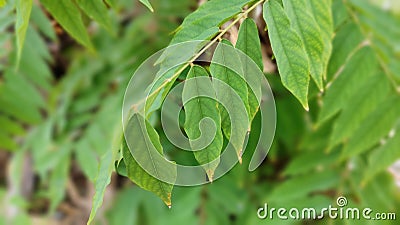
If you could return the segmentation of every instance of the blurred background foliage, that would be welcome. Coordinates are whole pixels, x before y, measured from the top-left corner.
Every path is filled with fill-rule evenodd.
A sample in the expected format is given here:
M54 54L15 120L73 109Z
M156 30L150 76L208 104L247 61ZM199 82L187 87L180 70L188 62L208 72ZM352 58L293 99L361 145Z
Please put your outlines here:
M82 19L88 32L90 44L83 46L52 17L39 1L34 1L30 20L19 61L15 24L17 18L13 0L0 1L0 220L0 224L86 224L90 213L95 188L93 183L98 173L99 161L112 147L113 141L121 128L121 104L126 85L136 68L150 55L167 46L173 36L173 32L188 14L196 9L201 1L181 0L152 1L154 14L136 0L107 0L109 21L104 24L94 22L89 15L82 12ZM110 185L104 195L104 204L98 212L94 224L138 224L142 225L171 224L299 224L303 223L330 224L377 224L376 221L342 221L338 220L306 221L259 220L256 215L257 209L266 202L273 207L311 207L322 208L335 203L337 197L342 195L347 197L351 206L360 207L371 207L375 211L400 213L400 190L395 178L399 181L399 166L392 166L390 174L386 168L399 158L399 153L395 154L383 163L385 167L372 172L376 175L366 180L365 171L370 171L374 158L383 156L380 147L344 158L339 154L344 145L337 145L330 149L330 138L337 115L316 126L321 98L315 86L310 98L311 112L305 112L295 99L282 85L276 73L274 60L264 63L270 67L267 75L275 95L278 116L276 137L267 159L259 169L251 173L247 171L252 145L257 139L257 132L250 138L249 149L244 155L244 165L238 165L225 176L212 184L199 187L174 187L172 209L168 209L156 196L137 187L124 177L113 173ZM363 39L360 33L365 32L377 46L380 57L394 76L399 75L399 42L400 6L398 1L376 0L364 3L369 7L347 7L341 0L334 0L332 4L336 35L333 41L333 55L340 59L349 55L353 47L359 45ZM271 58L272 54L266 32L259 30L266 57ZM395 42L394 48L388 48L387 40ZM260 119L258 115L252 124L256 128ZM360 24L355 25L352 21L358 15ZM396 18L391 25L386 17ZM388 30L393 36L386 40ZM172 146L164 146L167 151Z

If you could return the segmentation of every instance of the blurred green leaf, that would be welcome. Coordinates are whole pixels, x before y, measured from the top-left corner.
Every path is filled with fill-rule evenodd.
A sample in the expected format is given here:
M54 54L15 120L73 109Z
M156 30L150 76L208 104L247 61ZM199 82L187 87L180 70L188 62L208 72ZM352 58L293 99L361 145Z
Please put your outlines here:
M342 111L338 119L334 125L333 132L330 139L331 147L332 147L348 138L352 136L358 127L363 124L365 118L371 114L375 109L381 106L383 101L387 98L389 93L392 94L394 93L390 91L391 87L389 82L384 75L379 72L368 79L359 81L360 87L356 94L346 101L348 102Z
M334 38L333 43L333 49L331 57L328 66L327 77L329 81L335 77L345 65L355 52L359 50L359 46L360 46L364 39L361 32L359 28L356 24L352 23L346 23L338 30Z
M324 98L323 105L319 117L319 121L321 122L325 121L334 115L347 105L349 101L353 101L352 97L356 95L360 88L361 83L360 80L368 79L374 75L377 71L378 67L378 63L376 58L371 48L369 47L364 47L358 51L347 61L345 66L329 88L327 88Z
M345 158L359 154L367 150L372 147L380 141L384 136L388 135L391 130L395 128L396 123L400 120L400 99L398 95L387 98L383 103L381 103L379 108L377 108L367 117L365 119L360 127L354 131L354 135L350 138L347 145L343 150L342 154L342 158ZM376 121L379 117L379 122L377 123Z
M285 175L295 175L304 174L311 171L317 169L315 170L327 169L328 166L335 163L338 160L339 156L338 152L329 153L329 154L320 150L318 151L314 151L303 153L296 157L289 163L284 172Z
M69 34L73 37L80 43L89 49L93 49L93 47L85 27L82 20L80 11L72 1L68 0L61 0L57 1L49 0L41 0L41 2L52 15Z
M400 146L400 136L399 129L395 130L393 137L389 137L385 142L385 143L371 153L369 157L369 162L367 170L365 172L364 182L369 181L376 175L380 172L384 171L388 168L398 160L400 159L400 152L397 147Z
M25 39L26 32L29 24L29 20L32 8L33 1L31 0L15 0L16 9L17 15L16 25L15 25L17 40L17 60L18 62L21 57L21 55Z
M110 18L108 14L108 11L106 6L102 0L93 0L89 1L85 0L77 0L77 3L82 10L91 18L93 19L105 28L110 32L112 32L113 31Z
M313 192L326 190L330 188L335 188L340 178L340 176L337 172L330 170L320 172L318 173L314 173L312 176L308 175L297 176L284 182L275 188L269 196L269 201L288 201L296 198L309 196Z

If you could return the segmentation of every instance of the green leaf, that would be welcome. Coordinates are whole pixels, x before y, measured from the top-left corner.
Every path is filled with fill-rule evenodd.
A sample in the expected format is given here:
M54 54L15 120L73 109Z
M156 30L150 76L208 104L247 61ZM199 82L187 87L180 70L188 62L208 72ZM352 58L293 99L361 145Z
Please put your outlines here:
M55 41L57 37L56 38L55 30L54 30L50 20L45 14L45 12L37 5L33 5L31 16L31 19L32 21L45 36L49 38L53 41Z
M154 10L151 5L149 1L147 0L138 0L145 5L151 12L154 12Z
M346 146L343 150L342 155L342 159L347 158L361 153L367 150L372 147L380 141L384 136L388 135L391 130L395 128L396 124L400 119L400 100L399 96L393 96L389 98L383 103L372 113L364 120L362 124L359 128L355 130L354 134Z
M95 186L95 193L93 197L92 203L92 207L89 218L87 224L91 224L95 218L97 211L101 206L103 202L103 198L105 191L107 187L111 181L111 177L114 167L114 162L116 158L121 139L122 133L121 135L120 127L118 127L118 132L115 132L115 136L114 136L112 145L110 150L105 152L101 157L99 163L98 172L94 182Z
M364 39L357 25L353 23L348 23L342 26L337 32L333 41L333 49L331 57L328 65L327 78L329 81L337 75L337 74L347 62L350 57L357 51L359 50L359 47Z
M381 146L374 151L369 157L369 164L366 172L364 181L368 181L372 178L377 174L385 170L397 161L400 157L400 152L398 148L400 145L400 134L398 128L395 132L394 136L389 138L386 143Z
M238 36L237 42L235 47L240 50L251 58L257 65L260 69L262 72L263 70L263 66L260 40L259 38L257 25L255 23L252 18L246 18L240 26Z
M77 2L79 6L88 16L96 21L110 32L112 32L112 29L110 17L108 15L108 11L106 6L102 0L89 0L91 1L85 0L77 0Z
M223 105L220 103L218 107L220 111L221 119L221 127L226 137L236 150L239 160L241 160L242 150L246 135L250 125L249 121L250 117L249 109L247 84L242 75L239 75L237 72L241 73L242 68L239 62L239 68L234 68L237 66L240 59L235 49L234 49L229 41L224 40L217 46L210 67L211 76L223 82L213 82L217 98L225 104ZM238 71L236 72L227 67L228 66ZM241 109L240 106L244 106Z
M13 120L8 117L6 117L3 115L1 115L0 118L0 126L2 129L2 131L4 131L12 135L20 135L24 133L25 133L25 131L21 124Z
M99 160L96 159L97 155L92 149L93 149L88 141L84 141L82 140L76 145L75 150L75 152L76 160L79 165L79 166L88 179L92 181L92 182L96 179L97 171L98 173ZM92 160L87 160L90 159Z
M332 0L307 0L311 7L311 11L315 20L319 26L321 32L321 36L324 43L324 49L322 55L323 72L323 76L326 80L327 67L332 51L332 41L334 34L334 28L332 10Z
M194 154L197 161L202 165L208 176L209 180L213 180L214 172L219 163L219 156L223 146L223 138L221 128L221 120L216 101L206 97L199 97L202 96L214 96L215 100L215 95L212 83L208 78L208 74L206 70L199 66L193 66L189 72L187 79L188 79L195 78L191 82L187 80L186 81L183 91L183 99L186 118L184 126L186 132L189 138L192 149L195 150ZM199 122L206 118L210 119L200 123ZM210 134L213 129L216 133ZM205 77L202 80L201 77Z
M17 45L17 61L19 62L21 55L25 39L26 32L29 24L29 20L32 8L33 1L31 0L16 0L15 4L16 8L17 18L15 29L16 29Z
M333 164L338 158L338 152L333 152L328 154L325 152L321 150L316 150L318 151L307 152L296 157L289 163L284 172L285 175L295 175L304 174L311 171L315 169L321 169L325 168L331 164Z
M304 47L300 38L295 31L291 28L289 19L282 7L276 0L269 0L264 5L263 15L268 27L271 44L278 66L279 71L283 85L298 99L306 110L309 110L307 96L308 96L309 76L309 65Z
M152 192L161 198L167 206L171 207L171 195L173 187L173 184L167 183L159 179L164 179L175 182L175 181L177 175L176 166L163 160L166 158L159 159L163 150L157 133L147 120L139 114L135 113L130 119L125 129L125 138L127 141L123 141L122 152L127 172L128 177L139 186L144 189ZM135 141L134 143L128 143L133 137ZM135 159L140 159L140 165ZM156 175L158 177L154 177L152 174Z
M307 174L301 176L297 176L282 183L274 189L269 197L269 201L285 201L302 197L307 197L311 192L327 190L328 189L334 187L338 184L340 177L340 173L339 175L336 171L330 170L319 172L320 173L315 173L311 176Z
M354 21L362 28L364 35L369 41L379 56L386 73L391 76L400 84L399 64L397 63L400 59L400 50L399 45L400 33L398 29L400 22L397 17L394 16L386 11L367 2L356 0L352 0L348 2L350 6L355 8L353 15Z
M236 48L240 50L252 59L261 71L263 71L263 64L261 52L261 48L260 39L259 39L257 26L253 20L249 18L244 20L239 29L238 38L236 45ZM247 90L248 88L249 118L251 122L258 110L259 106L259 102L255 93L251 89L248 84ZM242 61L243 67L244 76L247 82L249 82L255 77L251 78L248 76L254 75L247 66L250 66L246 59L242 59L242 57L240 57ZM259 92L260 94L261 90L261 86L257 85L259 88L259 90L253 90ZM259 84L262 82L257 80L255 84Z
M290 21L291 26L298 34L302 41L308 57L308 63L310 67L310 72L311 76L314 80L318 88L321 90L323 89L323 68L324 64L322 59L322 55L324 50L324 43L321 35L321 31L319 26L315 20L311 12L311 8L307 5L307 0L283 0L284 8L287 14Z
M83 22L81 16L81 14L79 10L76 6L73 1L67 0L60 0L56 1L52 0L41 0L41 2L44 6L60 24L68 33L80 43L89 49L93 49L90 39Z
M67 152L67 154L63 153L63 157L61 158L57 164L53 169L51 175L49 179L49 189L48 196L51 201L49 212L53 212L62 201L64 199L68 180L69 174L69 170L71 161L70 156ZM69 146L65 145L67 146L63 146L57 151L70 151Z
M201 5L197 10L186 17L181 25L177 30L177 32L171 42L172 44L186 41L195 40L205 40L210 38L216 34L219 30L219 26L223 24L226 21L242 11L242 7L252 1L248 0L232 0L228 1L224 0L215 0L211 1L208 1Z
M0 0L0 7L4 7L7 3L7 1L5 0Z
M319 122L325 121L340 111L343 107L347 105L350 98L356 94L360 87L360 80L368 79L376 73L379 65L373 51L370 47L364 47L355 53L348 61L336 80L333 81L331 86L327 90L325 95L323 99L323 104L319 118Z
M383 100L387 99L389 92L391 88L390 83L382 73L377 73L369 79L360 80L360 87L356 94L350 98L347 99L346 105L343 109L337 121L335 122L330 142L331 147L350 137L358 127L362 124L364 119L377 108L378 108Z
M16 142L14 141L12 137L2 131L0 131L0 148L5 149L11 151L15 150L18 147Z

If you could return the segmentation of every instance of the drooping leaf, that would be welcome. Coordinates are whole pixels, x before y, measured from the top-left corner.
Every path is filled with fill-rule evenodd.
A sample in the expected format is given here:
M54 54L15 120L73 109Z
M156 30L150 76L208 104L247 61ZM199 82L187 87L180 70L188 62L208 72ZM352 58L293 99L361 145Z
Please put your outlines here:
M342 159L349 157L359 154L367 150L375 145L393 129L394 129L397 123L400 119L400 100L399 96L395 95L388 98L365 119L360 127L354 131L354 135L350 139L347 144L342 153Z
M17 19L15 29L16 27L17 45L17 61L19 61L20 60L23 47L25 39L26 32L29 24L29 20L32 8L33 1L31 0L16 0L15 4L16 8L17 15Z
M209 80L207 71L203 68L199 66L193 66L188 74L187 79L189 79L193 78L192 81L186 80L186 81L183 91L183 99L185 111L186 118L184 128L190 140L190 144L193 150L195 150L194 154L197 161L202 165L208 176L209 180L213 179L214 172L219 163L219 157L223 144L223 140L221 128L221 120L216 101L210 98L215 97L215 94L211 80ZM206 118L209 118L201 123L199 122ZM211 97L200 97L205 95ZM209 132L215 130L215 133Z
M332 116L336 114L339 110L343 108L354 94L359 90L360 86L360 80L367 79L375 74L376 74L379 65L375 56L371 48L367 46L361 49L354 54L348 61L336 80L334 80L331 86L327 90L325 95L323 99L323 105L319 117L319 121L321 122L325 121Z
M145 5L151 12L154 12L154 10L150 2L148 1L150 0L138 0Z
M217 47L214 54L210 68L211 75L218 80L213 82L217 98L225 104L219 104L218 108L221 115L221 127L226 137L236 150L239 160L241 160L242 150L246 135L249 128L249 115L248 91L247 84L242 75L237 74L242 72L242 68L240 64L240 59L236 51L228 40L223 40Z
M265 3L263 14L268 27L271 44L278 66L279 71L283 85L297 98L306 110L308 110L308 102L307 98L308 94L309 79L309 65L303 44L300 38L295 31L291 28L289 19L282 7L276 0L270 0Z
M261 51L261 46L258 34L257 26L253 20L248 18L243 21L240 27L238 35L238 39L236 44L236 48L240 50L254 61L261 71L263 71L263 65ZM260 95L259 94L261 87L260 85L254 85L255 84L261 84L261 80L259 80L257 76L255 78L251 70L255 69L253 68L251 69L247 67L253 66L247 62L247 59L243 59L240 57L242 61L243 66L243 70L244 76L247 82L256 81L253 82L253 87L258 87L254 92L248 84L248 88L249 115L249 119L251 122L259 108L259 103L256 94Z
M107 187L111 181L111 177L114 167L114 162L117 155L118 150L120 146L121 134L120 127L118 127L118 132L115 132L112 145L109 151L107 151L102 155L100 159L99 164L97 175L94 182L95 186L95 193L93 197L92 203L92 207L89 218L87 224L90 225L94 220L97 212L101 206L103 202L103 197Z
M236 44L236 48L242 51L252 59L257 65L260 69L262 72L263 70L263 66L260 40L258 35L258 31L257 26L253 20L254 19L246 18L240 26L239 30L238 37Z
M327 74L327 68L328 64L332 51L332 41L334 34L334 28L332 10L332 0L307 0L311 7L311 11L315 20L319 26L321 32L321 36L324 43L324 49L322 55L323 72L323 76L326 80Z
M89 1L85 0L77 0L77 2L79 6L88 16L96 21L110 32L112 31L111 21L109 15L108 16L108 11L106 6L102 0L93 0Z
M41 0L41 2L44 6L60 24L68 33L80 43L86 47L91 49L93 48L89 37L81 17L81 14L79 10L76 6L73 1L67 0L61 0L57 1L49 0Z
M162 180L164 180L174 183L177 175L176 165L166 160L162 155L163 150L157 133L147 120L139 114L135 113L130 119L125 129L125 137L126 141L123 141L122 152L127 172L128 177L139 186L144 189L152 192L162 199L167 206L171 207L171 196L173 185ZM132 139L136 141L134 143L130 143Z
M310 67L310 72L311 76L314 80L320 90L324 89L323 88L323 68L325 64L323 60L324 46L324 42L321 35L321 30L314 17L311 9L307 3L307 0L283 0L284 8L289 18L291 27L297 32L302 41L308 57L308 63Z

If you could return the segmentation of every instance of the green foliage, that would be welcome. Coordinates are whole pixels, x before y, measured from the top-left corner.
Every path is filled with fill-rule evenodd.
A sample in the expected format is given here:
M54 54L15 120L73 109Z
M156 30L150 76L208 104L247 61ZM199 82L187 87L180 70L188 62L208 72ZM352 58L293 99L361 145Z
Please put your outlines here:
M149 1L147 0L138 0L145 5L151 12L154 12L154 10Z
M81 14L79 10L73 2L68 0L61 0L56 2L49 0L42 0L41 2L46 8L69 33L84 46L89 48L93 48L88 34L82 20Z
M29 24L29 20L32 8L32 0L22 1L24 0L16 0L16 7L17 19L16 23L17 43L18 52L17 55L18 61L20 59L24 41L25 41L25 37L27 29Z
M111 224L266 224L272 222L255 220L256 208L265 201L275 206L306 207L325 207L333 202L337 196L346 196L353 207L371 207L382 212L399 211L399 195L392 178L385 170L399 159L400 86L399 61L400 20L398 16L363 0L258 0L208 0L192 13L194 2L173 0L132 2L128 0L89 1L83 0L0 1L0 130L0 148L8 152L10 166L7 184L15 191L7 193L0 186L0 198L5 205L15 207L20 216L10 219L12 224L30 224L28 213L36 205L22 196L26 162L32 160L31 170L37 181L32 199L45 199L49 205L46 211L53 215L62 204L70 200L66 191L73 171L78 170L93 187L94 193L88 224L96 224L99 215ZM124 92L133 71L152 53L167 46L194 40L201 41L189 51L162 55L156 65L161 67L145 107L147 115L134 112L125 128L125 139L121 133L120 113ZM246 84L253 69L241 66L247 64L247 55L261 71L276 61L278 74L265 74L274 92L278 115L276 137L266 162L256 172L248 173L247 168L260 135L261 117L259 108L261 85L259 80L252 80L253 85ZM242 165L237 165L227 175L207 186L186 188L173 186L179 172L174 161L202 165L210 181L222 164L219 158L225 146L233 146ZM191 147L200 151L184 152L169 142L160 123L159 110L171 88L184 82L183 104L179 122L181 130L189 139ZM104 214L101 206L109 184L118 180L116 198L113 207ZM211 64L197 64L201 57L209 57ZM280 224L301 224L301 221L272 221ZM344 221L321 220L312 222L340 224ZM212 96L228 104L223 104L204 96L192 98L201 95ZM204 83L189 82L193 78L206 78ZM168 211L157 197L170 207L174 200L174 207ZM178 67L170 67L183 58L185 63ZM127 142L126 137L134 137L135 143ZM137 186L128 187L127 181L133 181ZM88 49L74 45L74 40ZM159 181L153 174L166 178ZM232 65L228 69L220 64ZM113 176L115 169L120 176ZM144 4L153 14L138 2Z
M139 186L156 194L164 201L167 206L171 206L171 194L173 185L162 181L156 178L163 178L169 182L174 182L176 177L176 168L172 165L158 160L160 154L162 154L162 147L157 132L153 129L148 121L139 114L134 114L130 119L126 128L127 132L124 134L128 137L134 137L139 139L136 143L126 143L123 140L122 153L125 165L126 163L127 176ZM141 163L145 162L146 164L138 164L139 159Z

